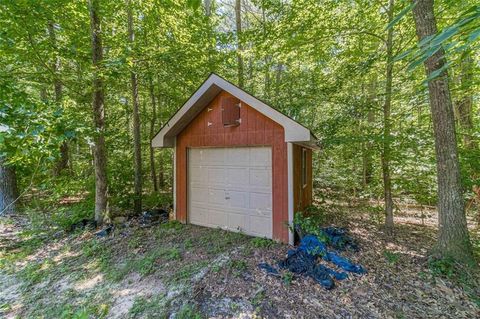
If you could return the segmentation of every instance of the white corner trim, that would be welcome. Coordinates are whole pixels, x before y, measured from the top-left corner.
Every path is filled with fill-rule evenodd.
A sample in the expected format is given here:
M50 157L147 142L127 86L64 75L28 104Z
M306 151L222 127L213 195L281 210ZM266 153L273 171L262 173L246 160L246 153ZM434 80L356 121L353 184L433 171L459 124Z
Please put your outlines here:
M176 219L176 175L176 149L176 136L174 140L173 155L173 181L172 185L173 197L173 215L175 221Z
M287 145L287 171L288 181L287 185L288 191L288 215L289 237L289 244L294 245L294 232L289 228L293 226L294 212L293 183L293 144L289 142Z

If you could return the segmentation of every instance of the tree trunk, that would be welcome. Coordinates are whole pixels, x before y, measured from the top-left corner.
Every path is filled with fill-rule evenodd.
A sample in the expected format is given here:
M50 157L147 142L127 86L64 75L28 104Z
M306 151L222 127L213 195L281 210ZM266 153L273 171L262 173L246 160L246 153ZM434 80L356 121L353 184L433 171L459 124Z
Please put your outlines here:
M18 194L17 181L16 177L15 168L5 163L5 158L0 156L0 216L11 214L15 212L16 208L15 200L17 200Z
M215 62L216 42L214 32L214 27L212 23L212 18L211 18L213 6L212 0L205 0L204 3L205 11L205 15L207 19L207 23L208 51L208 60L209 72L215 72L216 68Z
M471 89L473 78L473 71L474 65L473 60L470 54L467 54L461 62L460 87L461 97L455 104L456 112L458 116L458 123L462 133L464 146L468 149L474 149L478 148L478 143L473 137L474 129L472 112L473 110L473 93Z
M364 142L362 156L362 181L363 187L365 190L371 182L373 173L372 150L374 146L372 141L368 140L369 141ZM369 135L371 134L375 119L374 109L376 108L376 104L375 100L377 96L377 85L376 78L369 83L368 88L368 96L369 110L367 114L367 128L366 130Z
M264 95L268 102L269 101L270 95L270 62L271 58L267 53L264 57ZM266 15L264 5L264 0L262 0L261 8L262 16L262 24L263 40L265 41L267 40L266 19Z
M159 169L158 180L159 189L162 190L165 188L165 176L163 164L163 158L161 153L158 159L158 165Z
M473 261L472 247L469 239L462 191L455 131L454 114L450 94L447 71L445 69L439 76L429 81L428 85L435 142L435 148L437 167L438 199L439 231L436 250L440 257L451 257L459 261ZM418 0L413 10L413 14L419 43L425 38L438 33L434 13L433 0ZM427 77L444 66L446 62L444 49L440 49L424 62Z
M393 235L394 222L393 219L393 206L391 182L390 170L391 148L391 108L392 92L393 70L393 26L387 30L386 54L387 52L386 71L386 76L385 97L383 109L383 120L384 124L383 131L383 146L381 159L382 167L384 190L384 196L385 228L387 235ZM389 0L388 15L388 20L389 24L393 20L394 6L394 0Z
M136 71L132 68L131 75L132 103L133 103L133 134L134 156L134 213L140 214L142 210L142 173L141 150L141 133L138 96L138 84ZM133 48L135 37L133 26L133 16L132 12L131 1L127 0L128 38L130 44ZM133 68L136 66L134 62Z
M56 51L55 53L55 57L52 63L52 70L54 74L54 84L55 102L59 107L62 102L63 85L59 77L60 63L60 59L58 55L58 51ZM68 144L65 139L60 147L60 157L57 161L54 168L54 175L57 176L61 174L64 170L68 169L69 165L69 148ZM48 30L50 41L51 47L57 50L57 44L55 31L55 27L53 22L48 22Z
M238 75L238 85L241 89L242 88L244 87L244 64L242 55L243 51L242 38L241 40L242 34L242 29L241 6L241 0L235 0L235 13L236 23L237 45L237 53Z
M105 141L105 121L104 98L104 92L102 74L103 51L101 35L101 29L99 13L99 0L89 0L88 4L90 13L92 52L92 62L94 70L93 79L93 102L92 100L94 124L96 133L94 139L94 154L95 176L95 219L98 225L102 225L107 209L107 159Z
M156 109L156 101L154 92L154 88L152 79L150 77L149 82L149 91L151 100L152 108L152 115L150 123L150 140L152 140L155 135L155 127L157 114ZM153 187L155 192L158 192L158 184L156 171L154 153L154 149L149 142L150 160L150 170Z

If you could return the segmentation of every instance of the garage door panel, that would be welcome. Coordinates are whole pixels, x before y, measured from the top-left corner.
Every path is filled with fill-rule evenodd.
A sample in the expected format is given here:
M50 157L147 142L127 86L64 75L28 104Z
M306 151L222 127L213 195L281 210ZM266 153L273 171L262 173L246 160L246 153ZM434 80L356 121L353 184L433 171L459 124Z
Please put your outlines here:
M247 219L248 216L245 215L240 213L229 213L228 216L228 225L230 229L244 232L248 232Z
M226 160L226 164L230 166L248 166L249 161L250 157L250 153L245 151L245 148L239 148L232 148L226 149L227 156Z
M272 208L272 201L271 197L267 194L259 193L250 193L249 202L250 204L250 208L257 212L267 212L267 213L271 212Z
M266 232L268 233L272 233L272 226L271 219L269 218L253 216L250 219L250 231L258 236L263 236Z
M215 227L225 228L225 224L226 226L228 222L228 217L222 210L218 210L210 209L207 217L208 223L210 227Z
M225 196L225 190L223 189L209 189L208 199L208 203L221 206L225 206L227 203Z
M200 151L196 152L189 152L188 157L190 163L195 164L201 164L202 162L202 152Z
M202 177L202 168L198 166L192 166L194 165L190 166L190 182L203 182Z
M208 179L205 183L210 185L214 184L218 184L223 185L226 183L226 177L225 168L208 168Z
M242 168L234 167L232 168L228 168L227 171L227 185L234 185L238 186L242 185L244 186L248 186L249 182L249 172L248 168Z
M271 149L266 147L239 147L237 148L215 148L189 149L188 164L188 218L190 223L211 227L218 227L235 231L241 231L251 235L272 238L272 180Z
M201 187L197 187L193 186L192 188L191 186L190 199L192 202L193 203L204 203L208 202L209 194L209 190Z
M225 153L222 148L212 148L208 149L203 149L201 150L202 154L202 162L203 162L209 165L218 164L223 165L225 162Z
M250 169L249 172L249 184L252 186L271 187L271 170L265 169Z
M271 157L272 157L270 148L251 148L249 154L250 152L250 166L266 166L271 167Z
M249 208L248 196L248 192L242 191L244 192L238 191L229 191L228 194L230 207L237 208Z
M210 226L208 223L208 210L204 208L197 206L192 206L193 209L194 207L195 214L191 214L189 218L189 219L191 223L200 225L205 226Z

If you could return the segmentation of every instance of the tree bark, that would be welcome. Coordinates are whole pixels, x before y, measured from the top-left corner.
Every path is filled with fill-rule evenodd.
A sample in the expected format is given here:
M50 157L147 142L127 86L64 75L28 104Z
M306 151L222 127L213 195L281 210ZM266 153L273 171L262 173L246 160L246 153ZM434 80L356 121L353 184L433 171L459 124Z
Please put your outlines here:
M365 141L363 146L362 163L362 179L363 187L365 190L372 180L373 170L372 155L371 151L374 145L373 145L372 141ZM370 109L367 114L367 130L368 134L371 134L371 129L372 129L375 118L374 110L376 106L375 99L377 95L377 86L376 80L372 80L369 85L368 90L368 97L369 105Z
M141 150L141 132L139 111L138 90L138 84L137 75L134 69L132 69L131 74L132 103L133 105L133 135L134 157L134 213L140 214L142 210L142 173ZM135 35L133 27L133 18L131 1L129 0L127 2L128 37L128 39L133 51L133 46L135 39ZM135 62L132 67L135 68Z
M448 81L448 74L445 69L439 76L429 81L428 85L434 134L437 169L438 199L439 231L436 252L439 257L450 257L461 262L469 262L473 260L472 248L467 227L461 182L459 161L456 141L454 116ZM419 44L425 38L437 33L437 27L434 12L433 0L417 0L413 12ZM446 61L443 47L424 62L427 77L444 66Z
M0 155L0 216L6 215L10 214L15 213L16 207L16 202L18 195L17 180L14 166L5 164L5 158Z
M156 105L156 100L154 92L154 88L152 79L150 77L149 82L149 90L152 107L152 117L150 123L150 140L152 140L155 134L156 116L157 118ZM150 170L153 187L155 192L158 192L158 184L156 171L154 153L154 149L149 142L150 160Z
M215 58L216 48L216 41L214 33L214 27L212 23L212 10L214 10L213 5L213 0L205 0L204 3L205 11L205 15L207 19L207 34L208 40L208 64L210 72L215 72L216 68Z
M63 85L59 77L60 63L60 59L58 55L57 43L55 31L55 26L53 22L48 22L48 30L50 41L52 48L56 50L55 53L55 57L52 63L52 70L54 74L54 84L55 102L59 107L62 103L63 91ZM54 168L54 175L58 176L65 170L69 168L69 147L68 143L65 139L60 146L60 157L57 161Z
M383 146L381 159L382 167L384 190L384 196L385 228L387 235L393 235L394 222L393 217L393 205L390 170L391 150L391 108L392 92L393 70L393 26L387 30L386 52L387 56L386 67L386 74L385 97L383 109L383 120L384 124L383 131ZM390 23L394 17L394 0L389 0L388 13L388 22Z
M474 149L478 148L478 143L473 137L474 129L472 111L473 113L473 93L471 87L473 80L473 73L474 63L470 54L467 54L462 61L461 65L460 84L460 88L461 96L455 104L458 122L463 138L463 143L466 149Z
M238 85L241 89L242 88L244 87L244 63L242 55L243 54L242 33L242 28L241 5L241 0L235 0L235 12L236 24L237 46L237 53L238 75Z
M102 74L103 51L101 35L101 26L99 12L99 0L88 0L90 16L92 51L92 62L94 70L93 79L93 98L92 100L94 124L96 133L94 139L94 154L95 176L95 219L97 224L101 225L107 212L107 159L105 141L105 120L104 97L104 92Z

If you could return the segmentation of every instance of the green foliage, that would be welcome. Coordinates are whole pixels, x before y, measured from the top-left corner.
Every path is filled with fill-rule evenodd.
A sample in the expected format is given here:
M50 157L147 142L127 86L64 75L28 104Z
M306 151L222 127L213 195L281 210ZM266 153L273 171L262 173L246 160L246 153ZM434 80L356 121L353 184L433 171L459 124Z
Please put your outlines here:
M54 267L54 263L51 260L47 259L45 261L28 263L18 274L20 278L24 281L26 288L39 283L47 276L52 267Z
M401 255L398 253L393 252L388 250L385 250L384 253L384 255L387 261L391 264L397 264L400 259Z
M229 262L229 268L233 270L234 271L236 275L238 275L246 270L247 270L247 263L245 260L235 259L230 261Z
M290 286L294 278L294 277L293 273L292 273L288 271L288 272L285 273L282 277L283 283L284 281L285 286Z
M444 277L451 278L455 275L456 271L456 267L455 260L450 258L451 259L442 259L430 258L428 264L431 274L434 276Z
M269 248L276 244L275 243L273 240L266 238L254 237L256 238L252 238L251 243L254 247L259 248Z
M136 298L133 305L129 310L129 317L134 318L140 317L143 318L157 318L161 317L162 318L166 316L166 303L164 299L165 296L162 294L148 298L140 297Z
M323 209L318 206L311 206L306 209L302 212L297 212L294 216L293 225L296 230L300 230L303 235L312 234L317 236L323 240L328 241L328 239L321 231L321 226L325 225L326 221L326 217Z
M182 307L176 315L176 318L183 319L200 319L204 318L204 317L194 305L190 304L187 304L183 306Z
M346 3L330 0L315 2L301 0L296 2L274 1L246 1L242 13L246 26L241 38L245 48L242 54L245 62L245 89L308 127L321 138L322 150L314 155L314 184L331 197L379 198L383 195L380 164L383 126L381 108L384 98L385 69L386 65L384 40L389 27L395 27L394 52L403 52L412 45L406 39L415 39L415 30L409 13L412 5L398 2L395 7L395 19L389 23L383 4L364 1ZM92 202L94 194L94 171L92 167L93 128L91 117L92 75L88 9L86 3L53 0L46 2L5 2L0 5L0 19L5 37L0 43L0 153L16 166L21 190L30 186L42 193L27 200L37 209L44 211L63 198L76 195ZM142 165L144 188L144 207L167 206L173 202L170 193L173 179L172 150L160 150L154 155L155 167L163 182L161 192L154 192L150 169L149 144L153 134L168 120L211 71L235 82L237 37L232 23L233 7L226 3L212 2L209 11L200 0L131 3L135 41L130 44L127 39L126 2L104 1L100 6L105 53L101 76L107 93L105 99L109 207L129 210L134 200L130 71L134 70L138 77L141 109ZM413 60L420 64L426 54L431 54L441 46L448 50L453 85L462 80L460 64L470 55L473 60L471 73L478 73L478 57L474 53L479 41L478 23L479 5L469 0L459 4L451 1L436 3L440 33L399 57L394 66L392 118L392 178L394 195L412 198L424 204L436 202L435 164L430 116L422 85L423 72L404 67ZM478 154L463 150L460 154L463 171L462 180L467 187L478 183ZM69 144L71 170L53 178L52 171L60 155L59 146L65 141ZM474 75L464 88L452 91L454 102L465 94L478 91L478 81ZM68 224L85 215L65 210L55 223ZM475 101L472 110L472 132L479 132L478 105ZM62 85L61 99L56 98L54 83ZM48 26L53 22L54 40ZM152 95L156 106L154 115Z
M201 261L197 261L185 264L180 267L168 281L172 284L179 284L190 281L193 277L195 275L203 268L207 266L209 262L205 260Z

